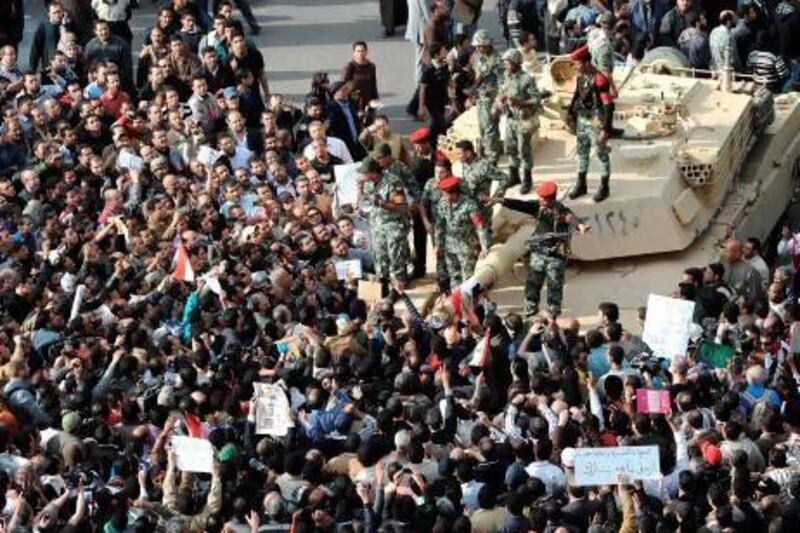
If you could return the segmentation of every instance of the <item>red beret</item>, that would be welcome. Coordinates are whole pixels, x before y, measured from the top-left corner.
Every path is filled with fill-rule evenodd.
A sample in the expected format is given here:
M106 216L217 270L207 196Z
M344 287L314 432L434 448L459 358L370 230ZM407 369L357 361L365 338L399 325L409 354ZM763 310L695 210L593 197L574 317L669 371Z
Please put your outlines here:
M569 56L570 60L574 62L580 62L588 60L590 57L588 45L585 45L573 51Z
M557 193L557 186L555 182L551 181L544 181L537 185L536 190L537 195L541 198L550 197L554 197Z
M418 144L426 143L430 142L430 131L427 127L422 127L410 134L409 139L411 143Z
M461 181L459 177L453 176L448 176L440 181L438 185L439 190L443 192L456 192L459 188Z
M440 166L444 166L451 169L451 162L447 156L441 151L437 151L434 157L435 165Z

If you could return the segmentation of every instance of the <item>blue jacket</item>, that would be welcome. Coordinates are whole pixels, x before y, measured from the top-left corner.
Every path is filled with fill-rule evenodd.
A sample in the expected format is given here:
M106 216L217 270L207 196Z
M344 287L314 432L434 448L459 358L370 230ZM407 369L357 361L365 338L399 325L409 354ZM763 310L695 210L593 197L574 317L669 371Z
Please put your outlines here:
M50 422L50 417L41 408L38 404L35 396L26 382L19 378L12 378L6 385L3 390L4 395L12 412L24 422L33 424L39 428L44 428L48 426Z
M634 44L643 36L648 33L652 36L654 47L658 44L659 35L661 20L669 9L668 3L664 0L651 0L651 9L652 15L649 21L649 24L645 24L645 0L635 0L630 4L629 13L629 19L633 41Z
M311 412L306 423L305 428L306 435L312 442L317 443L322 441L330 434L336 432L344 433L348 430L352 420L351 416L344 412L344 406L351 402L349 396L342 391L335 391L335 404L325 409L317 409Z

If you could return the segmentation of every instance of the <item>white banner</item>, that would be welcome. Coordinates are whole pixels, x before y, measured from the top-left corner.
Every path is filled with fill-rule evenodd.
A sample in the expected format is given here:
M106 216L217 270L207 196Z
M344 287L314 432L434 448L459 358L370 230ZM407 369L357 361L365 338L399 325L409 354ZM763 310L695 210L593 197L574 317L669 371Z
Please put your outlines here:
M213 469L214 453L214 449L209 440L182 436L173 436L171 441L173 450L176 456L177 466L181 471L194 472L211 473Z
M656 356L671 359L677 356L684 356L686 352L691 333L695 303L653 294L649 294L643 336L643 340L653 351Z
M575 458L575 486L616 484L621 473L626 482L636 480L661 479L659 453L658 446L625 446L605 448L577 448Z

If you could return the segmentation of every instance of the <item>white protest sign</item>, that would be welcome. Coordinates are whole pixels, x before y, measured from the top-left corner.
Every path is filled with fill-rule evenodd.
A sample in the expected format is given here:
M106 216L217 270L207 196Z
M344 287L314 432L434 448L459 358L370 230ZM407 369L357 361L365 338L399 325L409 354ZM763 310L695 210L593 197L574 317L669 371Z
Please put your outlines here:
M337 188L336 192L340 205L349 204L355 205L358 201L358 183L360 163L352 163L354 164L336 165L334 169L335 180Z
M216 150L212 148L208 145L201 145L198 152L197 157L198 162L202 163L202 164L207 167L212 165L224 154L220 151Z
M117 166L121 169L128 169L132 171L141 171L143 167L143 159L140 157L128 151L123 151L119 153L117 161Z
M289 402L285 392L277 385L262 383L254 383L256 398L256 435L286 436L290 427L294 427L294 423L291 418Z
M694 308L694 302L676 299L658 295L650 294L648 299L646 317L642 339L653 351L656 356L671 359L685 354L691 334L691 326L693 322Z
M173 450L176 455L177 465L181 471L192 472L211 473L213 469L214 455L214 449L212 445L208 440L190 437L180 436L173 436L171 441Z
M346 260L334 262L338 280L347 281L350 274L359 279L362 277L361 261L357 259L352 260Z
M657 479L661 478L658 446L624 446L605 448L577 448L574 461L575 469L575 486L616 484L618 480L618 474L622 474L626 481Z

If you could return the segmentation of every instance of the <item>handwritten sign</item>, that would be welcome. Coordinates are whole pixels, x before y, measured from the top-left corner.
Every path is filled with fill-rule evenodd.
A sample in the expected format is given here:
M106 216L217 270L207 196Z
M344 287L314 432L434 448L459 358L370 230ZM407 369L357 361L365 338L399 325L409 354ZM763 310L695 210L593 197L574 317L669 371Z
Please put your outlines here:
M358 179L360 175L359 171L360 163L355 163L351 164L339 165L334 166L334 170L335 182L337 187L336 192L338 199L340 205L349 204L355 205L358 201Z
M211 443L205 439L181 436L173 436L171 441L173 450L176 455L177 465L180 470L188 472L194 472L211 473L213 469L214 453L214 449Z
M254 383L256 398L256 435L286 436L290 427L294 427L294 423L291 418L289 402L284 391L277 385L262 383Z
M576 448L575 463L575 486L616 484L618 480L618 475L622 474L627 481L634 480L660 479L662 475L660 471L659 451L657 446L625 446L610 448Z
M382 299L382 290L381 283L376 281L360 280L358 286L357 297L365 301L368 306L372 306Z
M197 156L197 160L205 166L207 167L213 165L223 154L223 152L216 150L212 148L208 145L201 145L198 152Z
M350 274L356 278L361 278L362 274L361 261L357 259L352 260L346 260L334 262L338 280L348 281Z
M649 294L646 318L644 328L643 339L652 350L656 356L671 359L677 356L685 354L690 337L690 329L693 319L695 302L676 299L653 294Z
M637 408L637 413L668 413L670 409L670 394L668 390L659 390L639 389L636 392Z

